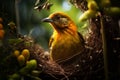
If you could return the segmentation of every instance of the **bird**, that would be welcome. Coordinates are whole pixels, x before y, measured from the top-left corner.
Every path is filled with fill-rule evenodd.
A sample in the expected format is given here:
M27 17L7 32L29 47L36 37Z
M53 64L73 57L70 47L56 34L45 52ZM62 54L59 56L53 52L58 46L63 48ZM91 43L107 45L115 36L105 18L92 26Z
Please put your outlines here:
M63 12L56 12L51 14L46 18L42 19L42 22L47 22L51 24L49 25L51 25L53 29L53 33L50 39L49 43L49 47L50 59L51 61L55 61L57 63L61 63L66 62L73 58L73 57L78 55L82 53L84 51L85 47L85 41L81 33L79 32L78 31L77 27L74 22L68 15Z

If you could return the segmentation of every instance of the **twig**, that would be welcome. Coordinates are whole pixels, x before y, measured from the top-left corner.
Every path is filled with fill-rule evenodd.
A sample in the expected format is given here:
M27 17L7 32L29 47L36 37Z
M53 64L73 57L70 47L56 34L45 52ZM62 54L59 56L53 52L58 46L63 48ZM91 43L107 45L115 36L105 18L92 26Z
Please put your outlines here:
M103 52L104 62L105 76L105 80L108 80L109 79L108 72L108 59L107 55L108 57L107 52L107 45L106 38L105 29L103 17L104 16L100 15L100 19L101 29L102 38L103 46Z

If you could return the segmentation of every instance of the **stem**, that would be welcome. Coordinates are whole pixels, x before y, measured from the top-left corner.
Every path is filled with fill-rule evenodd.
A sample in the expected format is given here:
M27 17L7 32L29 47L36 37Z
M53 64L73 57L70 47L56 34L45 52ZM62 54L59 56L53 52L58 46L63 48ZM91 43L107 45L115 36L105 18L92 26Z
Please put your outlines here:
M16 17L16 21L18 33L20 33L20 27L19 18L20 20L19 15L19 7L18 6L19 0L15 0L15 5Z
M107 45L106 36L104 22L102 15L100 18L101 30L102 38L103 46L103 50L104 64L105 76L105 80L109 80L108 73L108 63L107 50Z

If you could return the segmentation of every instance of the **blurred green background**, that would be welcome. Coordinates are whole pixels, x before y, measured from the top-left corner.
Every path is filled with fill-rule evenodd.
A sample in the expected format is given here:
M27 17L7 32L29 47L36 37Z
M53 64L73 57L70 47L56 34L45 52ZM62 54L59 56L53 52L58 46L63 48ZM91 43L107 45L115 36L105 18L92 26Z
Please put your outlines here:
M37 0L21 0L18 5L19 9L19 13L20 17L19 15L20 25L20 32L23 34L32 36L35 41L36 42L40 44L43 48L48 49L48 45L49 39L52 34L52 27L49 27L51 26L47 23L45 23L41 22L41 18L42 19L49 16L51 13L56 12L64 12L69 15L79 28L79 31L82 32L81 28L83 28L80 26L85 26L84 23L79 23L78 20L79 17L82 13L79 9L74 6L67 0L49 0L49 2L53 4L50 8L49 10L45 9L43 9L39 11L34 9L34 8L36 1ZM43 4L46 0L39 0L39 4Z
M64 12L69 15L76 24L78 27L78 29L82 34L86 28L87 25L84 23L79 23L78 20L80 16L82 13L81 11L69 2L69 0L48 0L50 1L48 2L53 4L50 8L49 10L45 9L43 9L39 11L34 9L36 1L39 1L39 3L37 4L41 5L45 3L47 1L45 0L15 0L15 6L16 20L15 20L17 24L17 26L19 29L20 33L22 33L24 35L28 35L32 37L35 41L35 42L40 44L43 48L47 50L48 48L49 39L52 34L53 31L51 26L47 23L41 22L41 18L42 19L49 16L51 13L56 12Z

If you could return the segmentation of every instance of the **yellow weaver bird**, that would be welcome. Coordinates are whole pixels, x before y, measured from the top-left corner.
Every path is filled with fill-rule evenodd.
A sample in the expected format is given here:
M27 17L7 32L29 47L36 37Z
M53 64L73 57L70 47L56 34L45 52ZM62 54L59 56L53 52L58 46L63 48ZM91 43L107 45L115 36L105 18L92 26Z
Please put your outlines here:
M50 59L58 63L64 62L83 52L84 48L84 40L82 35L77 31L77 27L74 22L73 22L69 16L61 12L57 12L52 14L47 18L45 18L41 21L45 22L49 22L53 28L54 30L53 35L52 35L49 43L50 53Z

